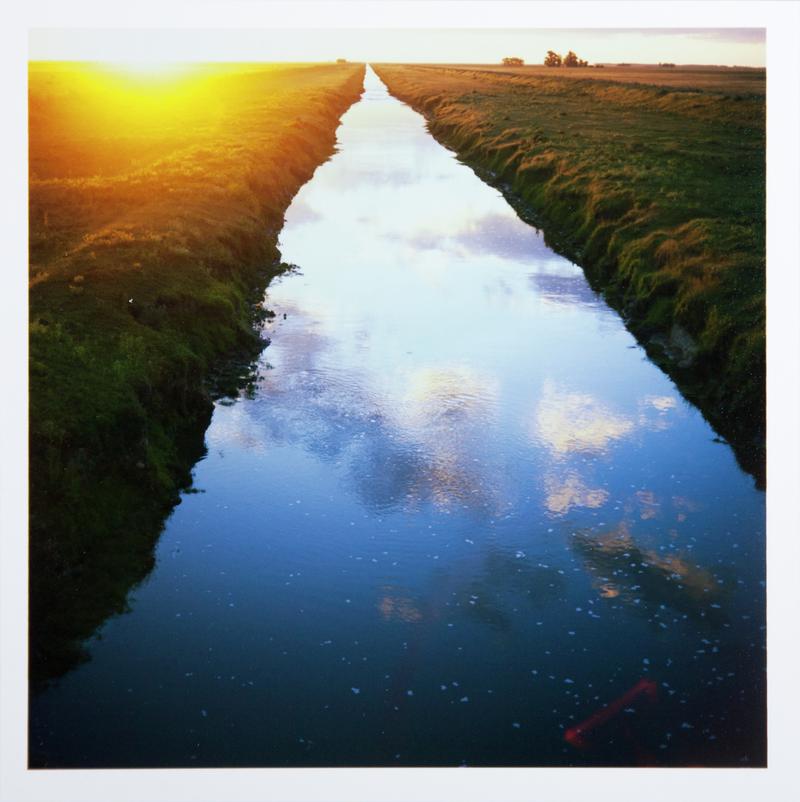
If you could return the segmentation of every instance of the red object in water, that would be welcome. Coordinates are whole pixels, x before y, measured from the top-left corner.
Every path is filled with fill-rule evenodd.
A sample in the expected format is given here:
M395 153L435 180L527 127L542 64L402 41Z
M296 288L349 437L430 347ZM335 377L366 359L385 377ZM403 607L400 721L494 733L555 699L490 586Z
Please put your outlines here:
M567 730L564 735L564 739L574 747L583 748L588 745L590 734L616 716L626 707L641 697L645 697L649 701L654 703L657 699L657 685L652 679L641 678L632 688L603 708L597 711L581 723Z

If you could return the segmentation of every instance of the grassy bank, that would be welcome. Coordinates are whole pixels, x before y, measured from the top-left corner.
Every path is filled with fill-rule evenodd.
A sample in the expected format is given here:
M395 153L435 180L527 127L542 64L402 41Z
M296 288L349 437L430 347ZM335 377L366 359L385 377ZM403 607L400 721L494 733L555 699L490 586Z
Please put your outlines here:
M501 188L523 217L543 229L548 245L582 265L590 281L622 315L631 331L734 449L742 466L764 482L765 432L765 110L763 71L701 70L693 85L690 71L661 70L650 84L640 68L635 80L625 81L626 69L482 68L478 67L376 65L375 69L393 94L426 116L432 133L487 180Z
M29 72L30 146L30 672L36 682L62 673L82 657L81 644L107 616L123 610L129 589L149 573L162 520L188 482L192 463L201 455L214 383L222 391L238 382L231 365L246 364L264 345L255 329L263 287L280 267L276 241L290 198L332 152L339 117L361 95L362 65L215 65L169 75L131 75L86 64L32 64Z

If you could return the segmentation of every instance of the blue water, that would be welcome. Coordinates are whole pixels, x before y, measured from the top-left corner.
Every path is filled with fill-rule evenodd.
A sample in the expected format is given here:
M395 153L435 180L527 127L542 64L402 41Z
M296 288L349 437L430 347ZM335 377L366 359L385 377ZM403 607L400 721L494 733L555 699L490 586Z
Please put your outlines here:
M539 232L520 221L504 200L428 134L422 118L392 97L369 69L364 97L342 118L336 155L319 169L290 206L279 242L284 259L299 268L270 285L264 304L274 311L255 395L218 404L206 436L208 455L195 468L195 489L173 512L158 546L156 569L130 597L130 612L107 622L90 645L91 660L32 701L32 756L50 766L669 765L760 765L765 761L764 497L698 413L648 359L613 311L590 289L580 269L547 248ZM564 734L608 704L615 712L576 746ZM644 678L655 691L612 704Z

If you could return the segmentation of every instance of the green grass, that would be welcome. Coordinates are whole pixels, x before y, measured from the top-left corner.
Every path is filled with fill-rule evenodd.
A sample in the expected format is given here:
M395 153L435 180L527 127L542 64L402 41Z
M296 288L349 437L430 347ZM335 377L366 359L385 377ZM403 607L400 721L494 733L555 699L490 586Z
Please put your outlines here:
M376 70L393 94L427 116L431 132L488 180L503 189L522 216L543 228L548 244L583 266L589 279L622 314L629 328L733 447L742 465L764 482L765 423L765 100L755 74L755 92L741 94L741 75L727 88L724 75L698 80L696 88L605 80L601 69L582 79L567 70L503 70L457 67L377 65Z
M284 212L296 191L332 152L339 118L361 93L363 66L255 66L210 70L199 81L157 91L116 76L98 78L95 69L74 65L33 65L30 74L30 536L30 675L38 683L64 672L84 656L82 644L109 615L124 611L129 590L152 569L154 546L166 515L190 481L190 468L201 455L214 391L236 391L238 372L264 345L257 332L259 301L267 281L281 269L276 243Z

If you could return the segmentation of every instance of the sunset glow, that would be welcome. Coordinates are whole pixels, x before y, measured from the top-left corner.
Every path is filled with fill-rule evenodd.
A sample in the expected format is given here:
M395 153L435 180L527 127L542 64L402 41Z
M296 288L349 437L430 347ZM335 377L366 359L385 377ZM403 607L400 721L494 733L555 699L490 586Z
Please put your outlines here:
M152 84L162 83L183 76L192 69L190 64L156 59L131 59L109 62L103 65L110 72Z

